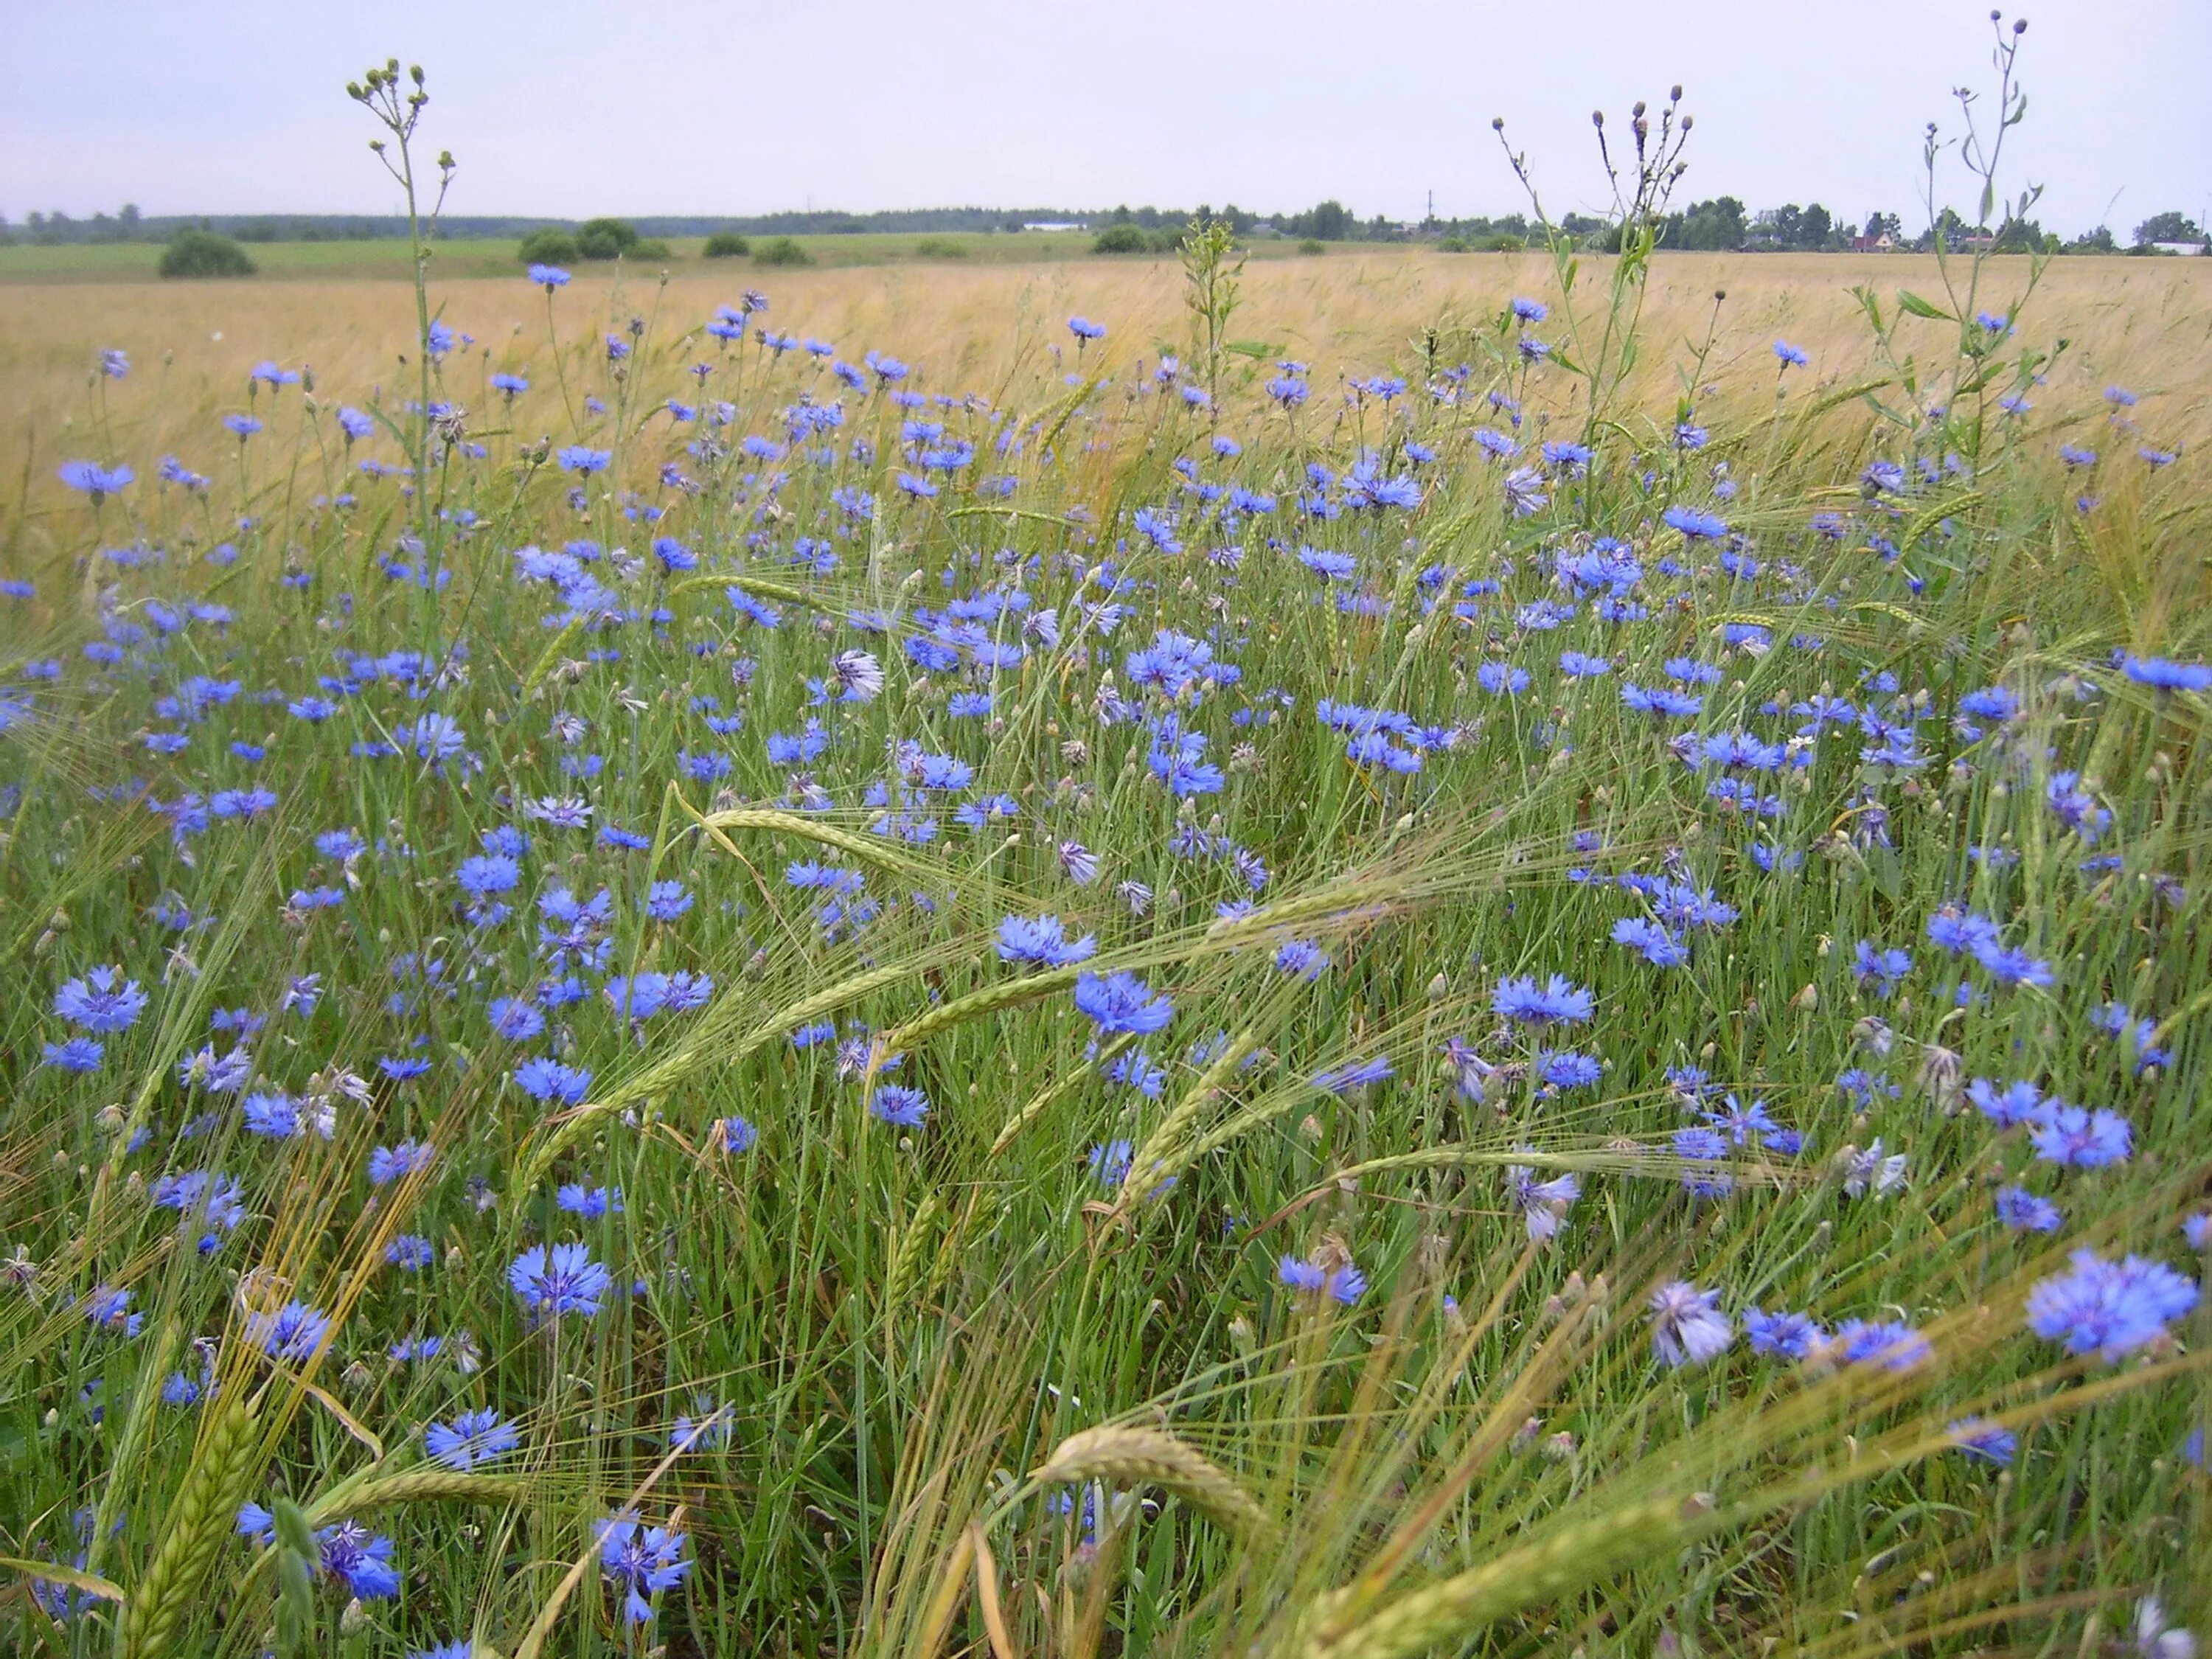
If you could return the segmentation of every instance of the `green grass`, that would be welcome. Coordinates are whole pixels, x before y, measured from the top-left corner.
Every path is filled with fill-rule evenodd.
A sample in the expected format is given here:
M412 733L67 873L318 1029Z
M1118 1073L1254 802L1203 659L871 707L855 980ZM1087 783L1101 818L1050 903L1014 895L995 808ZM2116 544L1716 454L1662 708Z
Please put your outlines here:
M160 377L94 381L75 429L136 483L3 528L14 580L1 735L0 939L18 991L0 1013L2 1245L21 1253L0 1301L0 1556L82 1569L7 1614L16 1647L73 1657L115 1642L106 1589L125 1597L129 1654L291 1649L395 1656L473 1637L504 1654L981 1652L997 1620L1018 1653L1873 1652L2097 1649L2150 1590L2201 1626L2206 1478L2177 1453L2206 1410L2203 1309L2117 1366L2070 1357L2022 1328L2023 1297L2083 1247L2202 1273L2178 1226L2206 1203L2205 698L2156 692L2115 669L2114 651L2199 659L2206 624L2180 605L2207 514L2200 477L2137 460L2118 431L2086 477L2051 453L2083 411L2001 416L2063 318L1876 374L1851 398L1780 377L1689 446L1683 409L1623 405L1608 375L1638 303L1632 268L1609 312L1559 311L1540 361L1506 310L1339 407L1271 397L1272 368L1226 358L1208 410L1126 363L1117 335L977 399L902 406L807 356L647 327L615 365L586 294L555 295L512 406L471 365L404 386L261 390L249 439L214 426L180 453L197 485L103 447ZM276 1498L391 1538L401 1591L350 1607L344 1582L232 1534L238 1506ZM2124 1113L2135 1156L2101 1170L2058 1169L1962 1100L1977 1076ZM1930 1346L1909 1368L1753 1354L1741 1328L1753 1308L1910 1325ZM689 1574L635 1627L591 1555L597 1525L624 1508L684 1532ZM509 1264L544 1243L580 1244L612 1277L595 1313L540 1320L509 1286ZM72 1034L65 985L112 963L148 1000L83 1075L40 1059ZM1662 1364L1646 1303L1677 1279L1716 1291L1737 1340L1708 1364ZM477 1409L513 1423L518 1443L476 1484L432 1479L424 1428ZM1616 921L1669 911L1662 880L1732 906L1665 969L1611 939ZM2010 987L1926 931L1943 904L1984 913L2055 982ZM1096 1026L1079 974L1130 972L1172 1006L1158 1033ZM1733 1097L1803 1135L1697 1157L1675 1134ZM1002 919L1044 915L1096 946L1079 965L1021 969L996 949ZM1589 992L1590 1016L1542 1028L1500 1018L1504 981L1558 974ZM1663 720L1623 705L1686 658L1710 666L1700 708ZM628 1020L611 982L702 975L698 1006ZM1580 1183L1547 1243L1513 1196L1513 1167ZM331 1316L329 1336L271 1356L255 1318L293 1300ZM1960 1454L1948 1425L1978 1414L2019 1433L2002 1474ZM2055 1237L2008 1230L1993 1206L2009 1181L2062 1206ZM1740 732L1770 757L1686 766L1668 740ZM236 1213L193 1213L187 1171L235 1179ZM841 701L819 684L866 651L881 694ZM1853 972L1860 941L1912 957L1889 989ZM525 1086L547 1059L590 1073L565 1104ZM1875 1144L1906 1159L1894 1190L1853 1191ZM260 1133L280 1091L331 1133ZM924 1092L918 1125L871 1114L886 1085ZM1322 702L1395 712L1358 746ZM440 434L408 415L410 399L476 411ZM1285 1284L1285 1257L1333 1275L1343 1298ZM1727 541L1687 539L1669 507L1724 519ZM1599 1061L1593 1082L1544 1079L1559 1049ZM371 1158L405 1143L429 1158L379 1183ZM667 399L736 410L726 427L672 419ZM2114 1037L2094 1017L2111 1001L2154 1024ZM621 1207L563 1209L562 1188L619 1190ZM1535 447L1573 436L1590 446L1585 473ZM1634 568L1571 564L1607 535Z

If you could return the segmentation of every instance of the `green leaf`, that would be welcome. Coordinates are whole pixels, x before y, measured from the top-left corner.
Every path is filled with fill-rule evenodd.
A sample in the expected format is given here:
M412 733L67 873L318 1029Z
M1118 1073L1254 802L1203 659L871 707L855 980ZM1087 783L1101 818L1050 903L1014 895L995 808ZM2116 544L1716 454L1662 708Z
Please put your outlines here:
M1909 291L1900 289L1898 297L1900 308L1910 314L1923 318L1947 320L1954 320L1949 313L1926 300Z
M1255 360L1272 358L1284 348L1280 344L1253 340L1227 342L1222 349L1227 352Z
M106 1579L83 1571L49 1563L0 1555L0 1568L9 1569L33 1578L60 1584L120 1604L125 1600L123 1589Z

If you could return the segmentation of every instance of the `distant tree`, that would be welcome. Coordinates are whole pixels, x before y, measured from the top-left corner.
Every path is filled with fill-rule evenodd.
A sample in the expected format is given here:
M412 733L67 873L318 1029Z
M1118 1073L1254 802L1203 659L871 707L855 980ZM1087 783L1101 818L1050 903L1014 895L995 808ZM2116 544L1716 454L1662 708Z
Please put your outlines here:
M198 278L249 276L255 274L256 267L240 244L229 238L204 230L188 228L179 231L165 249L159 264L159 274L165 278Z
M720 231L708 236L702 250L703 257L713 258L744 257L751 253L751 245L745 236L734 232Z
M2205 240L2205 234L2193 220L2179 211L2166 211L2151 216L2135 228L2132 240L2139 246L2162 242L2198 242Z
M1884 235L1888 235L1893 240L1900 238L1902 234L1901 218L1897 214L1877 211L1868 214L1863 234L1868 240L1875 240Z
M1137 253L1150 251L1151 242L1145 231L1133 222L1123 220L1110 224L1102 230L1094 240L1092 249L1094 252L1106 254Z
M2005 253L2039 252L2045 249L2048 240L2038 223L2033 219L2015 219L2007 221L2000 228L1995 240L1994 252Z
M1299 228L1310 238L1327 241L1348 240L1353 222L1351 213L1339 202L1332 198L1322 201L1307 213L1298 216Z
M576 238L567 230L555 227L545 227L532 232L523 237L518 248L518 257L524 264L538 264L559 266L574 263L581 257Z
M1685 211L1670 216L1665 231L1664 246L1691 251L1730 251L1741 247L1746 239L1745 205L1735 198L1725 197L1694 204Z
M789 236L776 238L763 245L754 256L758 264L772 266L801 266L814 264L813 256L799 243Z
M1752 246L1765 249L1790 248L1798 246L1804 211L1798 204L1793 203L1760 211L1756 216L1749 240Z
M118 216L122 223L136 227L141 221L141 211L136 204L125 202L120 209Z
M577 255L586 260L604 260L618 258L632 254L641 241L639 232L627 221L611 217L598 217L586 221L577 229L574 239Z
M2108 254L2118 252L2113 234L2109 228L2100 224L2093 230L2075 239L2066 246L2065 251L2073 253L2094 254Z
M1832 217L1826 209L1816 202L1806 208L1799 223L1796 246L1816 250L1826 247L1833 228Z
M255 220L237 226L233 233L236 240L246 243L270 244L278 240L277 227L268 220Z

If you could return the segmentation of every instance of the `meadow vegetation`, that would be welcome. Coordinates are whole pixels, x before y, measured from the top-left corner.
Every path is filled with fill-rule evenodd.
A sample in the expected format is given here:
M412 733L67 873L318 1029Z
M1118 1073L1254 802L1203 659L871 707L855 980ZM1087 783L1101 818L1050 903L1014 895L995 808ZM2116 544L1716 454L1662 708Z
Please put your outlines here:
M1654 258L1665 199L1637 183L1612 256L1381 254L1245 266L1225 227L1200 226L1164 259L781 272L766 294L716 271L376 283L0 289L0 1572L15 1647L46 1655L1107 1654L2184 1653L2207 1617L2208 1189L2207 709L2203 273L2175 263L1970 259L1849 261ZM358 89L406 163L422 106L393 66Z

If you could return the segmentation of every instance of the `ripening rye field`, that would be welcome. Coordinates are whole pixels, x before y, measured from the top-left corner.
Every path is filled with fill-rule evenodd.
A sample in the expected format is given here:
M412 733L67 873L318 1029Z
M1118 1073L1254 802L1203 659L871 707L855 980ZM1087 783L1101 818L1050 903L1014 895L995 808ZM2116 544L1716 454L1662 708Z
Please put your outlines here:
M2203 341L2210 271L2167 264L1387 257L1253 267L1201 229L1180 263L794 274L767 295L648 276L406 284L6 288L0 696L0 1566L14 1650L58 1655L1284 1655L2069 1652L2180 1657L2207 1617L2208 911Z

